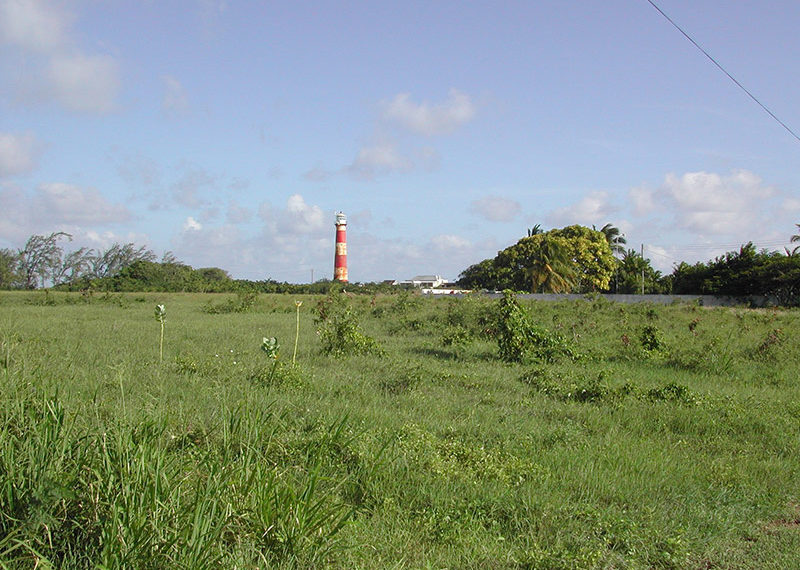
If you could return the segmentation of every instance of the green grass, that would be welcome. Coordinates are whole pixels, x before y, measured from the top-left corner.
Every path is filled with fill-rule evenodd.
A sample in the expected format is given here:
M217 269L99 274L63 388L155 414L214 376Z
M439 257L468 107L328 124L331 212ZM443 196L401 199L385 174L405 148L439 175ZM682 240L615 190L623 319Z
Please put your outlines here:
M411 296L349 297L346 324L358 354L335 358L324 353L312 312L320 298L262 295L241 311L208 311L237 302L234 295L136 294L83 297L74 293L0 293L0 568L577 568L800 568L800 324L798 312L616 304L601 300L523 303L534 324L576 354L508 364L499 359L494 316L498 302L479 298L427 299ZM262 338L277 337L283 348L276 369L261 348ZM159 363L160 324L152 318L156 303L167 306L163 363ZM295 342L295 300L302 300L296 368L290 365Z

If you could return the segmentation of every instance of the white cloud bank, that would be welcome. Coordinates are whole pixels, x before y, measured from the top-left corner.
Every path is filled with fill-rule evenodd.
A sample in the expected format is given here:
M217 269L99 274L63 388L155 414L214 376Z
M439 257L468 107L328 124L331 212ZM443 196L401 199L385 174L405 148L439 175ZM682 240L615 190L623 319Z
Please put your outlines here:
M470 205L470 211L474 214L489 221L498 222L508 222L514 220L522 210L521 204L515 200L496 195L491 195L472 201Z
M601 228L616 209L611 203L608 192L600 191L592 191L577 202L569 206L557 209L550 214L547 218L553 225L563 225L580 224L588 226L596 225Z
M782 251L783 243L788 244L800 206L800 202L764 182L760 177L751 171L740 169L724 174L702 171L666 174L661 185L633 187L627 193L627 201L608 192L591 191L570 206L554 210L547 218L556 225L580 224L601 226L609 221L625 233L631 247L643 243L651 254L654 265L663 271L670 271L674 262L706 261L751 241L758 247Z
M432 104L427 102L415 103L411 100L411 95L407 93L399 93L390 101L383 105L383 118L412 132L426 136L450 134L473 119L476 113L476 107L469 96L455 89L451 89L448 98L444 103Z
M4 133L0 132L0 178L13 176L29 173L35 168L38 156L38 146L35 138L31 133L20 134Z
M67 231L71 233L91 230L96 232L98 227L120 224L131 220L131 214L125 206L108 201L97 189L56 182L40 184L33 192L26 192L13 185L0 186L0 202L4 206L0 211L0 236L12 243L23 243L30 235L48 233L54 231Z
M44 0L0 0L0 42L12 46L18 50L16 63L26 62L27 75L13 85L18 101L25 104L45 102L57 102L67 109L75 112L104 114L114 110L120 87L120 75L118 62L110 55L85 53L78 45L70 29L74 17L63 9L61 4Z

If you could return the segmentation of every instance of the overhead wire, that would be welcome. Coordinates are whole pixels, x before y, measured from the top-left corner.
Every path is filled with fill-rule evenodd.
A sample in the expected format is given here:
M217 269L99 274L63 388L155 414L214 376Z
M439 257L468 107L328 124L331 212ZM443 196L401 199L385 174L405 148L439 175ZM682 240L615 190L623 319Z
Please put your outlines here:
M797 140L800 141L800 136L775 114L752 93L701 46L652 0L646 1L656 10L671 24L688 40L699 50L737 86L786 130L790 134Z

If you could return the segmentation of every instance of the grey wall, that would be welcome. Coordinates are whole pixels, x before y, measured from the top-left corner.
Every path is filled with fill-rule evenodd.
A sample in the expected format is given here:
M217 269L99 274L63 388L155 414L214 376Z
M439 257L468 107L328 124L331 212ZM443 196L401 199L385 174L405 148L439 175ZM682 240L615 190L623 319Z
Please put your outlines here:
M777 305L775 300L764 296L732 297L705 295L675 295L657 294L647 295L625 294L592 294L588 295L576 294L517 294L518 298L525 299L548 301L578 300L590 301L595 297L601 297L609 301L624 303L639 303L643 302L666 305L676 303L696 303L703 306L736 306L765 307ZM485 294L492 298L498 298L503 295L498 292Z

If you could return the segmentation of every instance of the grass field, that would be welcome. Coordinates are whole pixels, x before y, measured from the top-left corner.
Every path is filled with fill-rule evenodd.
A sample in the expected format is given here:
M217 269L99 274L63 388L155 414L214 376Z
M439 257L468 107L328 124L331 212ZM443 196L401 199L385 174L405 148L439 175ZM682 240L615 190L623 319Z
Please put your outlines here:
M432 299L409 296L349 297L336 310L346 312L359 354L335 356L342 346L324 347L331 337L317 335L314 309L321 298L262 295L236 313L236 296L188 294L73 295L64 293L0 292L0 568L564 568L800 568L800 313L793 311L613 304L602 300L523 303L552 348L510 363L499 358L495 301L481 298ZM166 307L162 362L159 356L160 326L153 314L156 303ZM264 337L276 337L281 346L277 362L260 348ZM296 366L292 367L297 299L302 301Z

